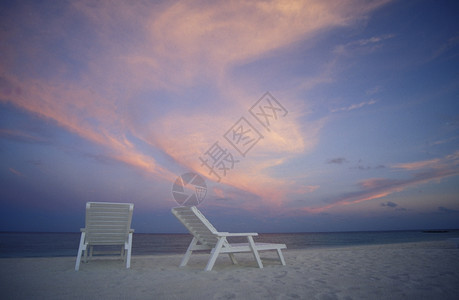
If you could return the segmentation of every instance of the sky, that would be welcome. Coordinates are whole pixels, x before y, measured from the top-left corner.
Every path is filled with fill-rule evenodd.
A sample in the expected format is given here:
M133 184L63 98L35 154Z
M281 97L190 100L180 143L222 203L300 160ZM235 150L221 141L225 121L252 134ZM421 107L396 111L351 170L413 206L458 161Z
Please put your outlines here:
M440 229L459 229L459 7L457 1L410 0L202 1L0 1L0 231L77 232L84 224L85 203L89 201L128 202L135 204L132 227L138 232L157 233L186 232L169 210L178 205L171 190L181 174L194 173L205 181L207 192L198 207L219 230L250 232L299 232ZM192 185L186 185L185 195L191 194Z

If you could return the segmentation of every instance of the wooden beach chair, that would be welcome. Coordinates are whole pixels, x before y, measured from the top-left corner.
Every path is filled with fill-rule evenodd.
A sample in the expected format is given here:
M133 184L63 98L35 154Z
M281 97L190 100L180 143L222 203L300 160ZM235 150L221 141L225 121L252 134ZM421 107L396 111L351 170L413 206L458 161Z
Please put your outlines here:
M131 224L134 205L129 203L92 202L86 203L86 213L85 228L81 228L81 235L75 269L78 272L82 256L84 256L84 262L87 262L89 253L89 258L92 258L93 254L120 254L122 260L126 262L126 268L130 268L132 240L134 230L130 228ZM94 246L104 248L101 246L121 246L121 251L100 251L94 252Z
M180 268L186 265L193 251L202 250L210 250L211 255L205 269L207 271L211 271L217 258L220 253L228 253L233 264L238 264L233 253L251 252L260 268L264 268L258 252L266 250L276 250L281 264L285 266L285 261L283 256L281 250L287 248L285 244L255 243L253 237L258 235L258 233L238 233L218 232L199 210L194 206L189 207L177 207L172 209L172 212L178 219L189 231L194 236L180 264ZM247 237L248 243L244 243L230 244L227 240L228 237Z

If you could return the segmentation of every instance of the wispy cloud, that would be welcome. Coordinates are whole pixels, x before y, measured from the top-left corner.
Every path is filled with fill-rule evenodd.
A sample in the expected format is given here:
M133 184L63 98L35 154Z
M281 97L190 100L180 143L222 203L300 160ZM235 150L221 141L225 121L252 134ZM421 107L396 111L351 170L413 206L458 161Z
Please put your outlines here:
M431 169L437 169L452 168L456 167L459 163L459 150L454 153L446 156L442 158L436 158L429 160L421 161L406 163L400 163L392 165L391 167L396 169L415 170L430 168Z
M334 113L337 112L345 111L347 112L358 109L363 108L361 107L372 105L377 103L377 100L371 99L371 100L358 103L359 104L353 104L345 107L335 108L337 109L333 109L330 111Z
M449 58L451 58L457 56L457 46L458 48L459 42L459 36L454 36L450 38L447 41L440 45L440 46L434 53L431 59L435 59L439 57L444 55L449 54Z
M385 169L386 167L386 166L382 164L376 165L375 166L366 164L366 165L361 161L363 160L359 160L356 167L352 167L359 170L376 170Z
M316 213L323 212L338 206L349 205L385 197L393 193L399 192L414 186L427 183L433 180L440 180L444 178L459 175L459 152L438 159L420 162L416 162L407 164L396 164L397 168L402 167L409 171L415 170L419 172L413 174L410 178L404 179L373 178L363 180L358 183L359 190L354 192L348 193L329 200L327 205L315 207L304 207L302 211Z
M0 137L22 142L33 143L47 143L50 141L42 137L36 136L22 130L0 128Z
M362 39L357 41L356 44L361 46L378 43L384 40L386 40L394 37L394 35L392 34L386 34L384 35L373 37L366 39Z
M326 162L329 164L342 164L347 162L347 159L343 157L340 157L336 158L330 159Z
M453 214L458 214L459 212L459 210L452 209L441 206L439 206L438 209L438 211L442 213Z
M390 201L385 202L381 203L381 206L384 207L396 210L397 211L407 211L407 209L399 206L397 203Z
M459 137L454 136L456 137L450 137L452 138L438 140L433 142L432 145L439 145L449 143L457 139Z
M386 168L384 165L380 164L375 166L369 165L364 165L361 159L356 163L356 166L354 167L350 167L351 169L366 170L371 170L382 169ZM337 164L352 163L347 159L343 157L336 157L338 158L329 159L327 162L327 164Z
M253 95L242 86L237 86L229 75L234 67L264 58L272 52L309 39L323 31L352 24L389 1L312 1L241 1L199 2L187 1L155 3L134 3L103 1L79 1L60 8L61 15L46 19L30 5L24 5L30 16L21 27L15 27L16 22L12 16L6 25L15 29L15 35L10 34L6 37L14 42L3 42L1 48L0 75L3 81L0 97L0 101L7 102L55 124L101 147L105 156L169 181L175 180L176 175L155 151L163 153L178 166L198 172L201 168L198 157L223 134L259 95ZM290 115L276 132L266 137L264 147L252 153L253 158L241 171L241 175L228 178L225 183L236 188L269 198L271 202L280 201L289 190L293 182L276 178L269 174L269 169L296 155L310 151L317 143L319 131L323 125L323 121L300 123L303 112ZM300 100L283 98L290 110L300 106ZM68 37L65 32L73 32L75 21L85 30ZM14 62L28 61L27 73ZM27 36L29 31L43 39L32 39ZM353 110L369 103L348 107L343 110ZM199 93L211 93L216 96L198 97ZM15 36L27 35L18 43ZM55 50L57 42L63 49Z
M441 159L434 159L430 160L424 161L405 163L402 163L396 164L391 167L396 168L408 170L417 170L425 168L434 167L438 166L441 161Z
M376 86L365 91L365 94L368 95L373 95L379 93L381 90L382 89L381 86L377 85L379 86Z
M386 207L386 206L389 207L396 207L399 205L395 203L390 201L388 201L384 203L381 203L381 206Z
M20 177L24 176L21 172L15 169L10 167L9 170L9 171L15 175Z
M382 46L381 43L386 40L394 37L394 34L383 34L385 35L376 36L365 39L361 39L337 46L334 50L334 53L340 55L356 55L357 53L361 54L362 51L367 52L371 52L377 49Z
M357 168L360 170L364 170L379 169L383 169L386 167L383 165L378 165L374 167L369 166L365 166L359 165Z
M155 159L140 152L128 138L126 129L120 126L116 107L112 101L94 93L69 84L56 85L44 87L39 81L33 81L26 83L3 73L3 78L8 77L12 87L20 87L24 92L18 97L1 97L4 101L6 100L43 118L52 120L62 127L98 145L105 147L106 155L145 171L172 180L173 174L156 164ZM16 133L16 137L25 135ZM29 140L32 138L27 136Z

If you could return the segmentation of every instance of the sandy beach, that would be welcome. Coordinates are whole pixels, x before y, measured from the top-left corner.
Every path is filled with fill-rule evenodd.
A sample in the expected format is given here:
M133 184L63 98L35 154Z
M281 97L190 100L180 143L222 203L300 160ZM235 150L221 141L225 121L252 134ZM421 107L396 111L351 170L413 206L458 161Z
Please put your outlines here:
M79 272L74 271L75 257L39 258L8 258L0 259L0 294L2 299L459 299L459 252L454 243L442 242L395 244L320 249L284 250L287 266L281 266L276 259L275 253L262 253L265 269L258 269L254 260L249 254L238 254L239 265L232 265L228 257L221 254L212 272L202 271L209 255L199 254L192 256L188 266L184 268L178 267L182 255L133 256L131 269L125 269L122 262L118 260L94 260L82 265Z

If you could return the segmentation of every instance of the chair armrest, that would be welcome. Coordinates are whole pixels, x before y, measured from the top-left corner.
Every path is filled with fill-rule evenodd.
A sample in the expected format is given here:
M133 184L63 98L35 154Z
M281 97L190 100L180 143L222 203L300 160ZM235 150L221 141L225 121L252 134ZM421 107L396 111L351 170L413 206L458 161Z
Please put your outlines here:
M86 230L86 228L80 228L80 232L85 232Z
M254 236L258 236L258 233L233 233L223 232L219 232L218 231L217 236L222 237L239 237Z
M134 229L130 229L129 232L130 233L134 233Z

